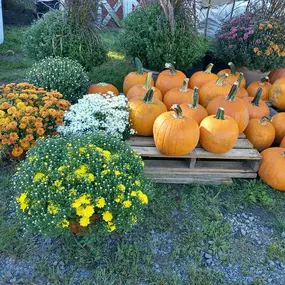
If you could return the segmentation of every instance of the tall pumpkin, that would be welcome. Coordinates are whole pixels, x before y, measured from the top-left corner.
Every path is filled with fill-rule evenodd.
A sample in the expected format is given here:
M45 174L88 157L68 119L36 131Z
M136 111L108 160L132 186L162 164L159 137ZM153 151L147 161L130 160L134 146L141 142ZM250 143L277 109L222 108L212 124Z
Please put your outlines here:
M115 95L119 95L119 92L117 88L113 85L108 83L102 82L99 83L90 85L88 88L88 94L93 94L97 93L106 94L109 92L113 92Z
M138 70L134 72L130 72L124 79L123 86L123 90L124 94L127 94L130 88L135 85L140 84L144 84L144 83L146 80L147 76L147 72L144 72L142 63L139 58L136 57L135 60L135 64L137 69ZM150 85L152 86L154 85L154 81L152 79Z
M204 149L209 152L216 153L226 153L232 149L236 143L239 135L239 129L236 121L232 118L228 116L225 116L223 108L218 108L216 115L212 115L207 117L203 119L200 125L200 143Z
M279 145L284 137L285 135L285 112L281 112L283 113L279 113L273 116L272 121L272 123L274 127L276 132L275 143Z
M254 97L256 93L259 88L262 88L262 93L261 100L263 100L265 101L269 99L269 91L272 86L269 82L269 77L267 76L258 81L252 82L247 88L248 95L251 97Z
M181 104L181 108L184 115L191 118L195 119L198 124L199 125L202 120L206 117L208 116L208 114L205 108L199 104L198 103L199 99L198 88L196 87L195 86L193 91L192 98L192 104L186 103Z
M280 78L279 80L275 82L269 92L269 99L273 106L283 111L285 111L285 79L283 84Z
M132 126L138 135L143 136L153 136L153 125L156 118L161 114L167 111L166 107L165 107L164 103L159 100L153 98L153 94L154 92L152 88L148 90L143 99L135 98L131 99L128 104L130 109L130 118Z
M267 149L262 152L261 151L262 158L262 162L258 171L258 173L262 180L269 185L274 188L281 191L285 191L285 181L284 177L285 161L285 148L279 147L273 147Z
M194 73L191 77L189 83L189 88L193 89L195 86L199 88L200 88L205 84L210 81L217 80L218 78L218 76L216 74L212 73L213 64L211 62L207 67L205 71L199 71Z
M169 111L174 104L191 103L192 101L192 97L193 91L192 89L188 89L188 83L189 79L187 77L183 82L181 87L177 88L178 87L170 89L164 96L163 101L167 108Z
M271 85L272 84L276 82L276 80L279 80L277 79L284 77L285 79L285 68L279 68L281 69L276 69L270 72L269 77Z
M249 121L249 115L247 107L245 103L242 99L238 98L236 98L236 96L238 89L238 84L239 83L235 82L230 91L228 96L224 97L225 96L221 96L217 97L211 101L208 105L206 109L209 115L214 115L217 111L219 107L220 107L224 108L225 112L225 114L235 119L239 127L239 132L242 133L245 129L246 128Z
M153 133L155 145L159 151L163 154L167 155L180 156L185 155L192 151L196 147L199 140L199 128L197 123L194 119L184 116L182 111L179 105L173 106L173 111L167 112L162 114L155 120L153 129Z
M284 147L285 149L285 135L281 142L280 147Z
M244 132L247 138L258 151L262 151L270 147L274 141L275 137L275 129L273 125L271 123L271 117L266 116L262 118L254 118L250 120L248 125Z
M166 63L165 66L166 70L162 71L158 76L155 86L160 90L163 96L171 89L174 88L179 87L181 86L183 81L186 77L184 73L180 71L175 69L174 65L170 63Z
M220 76L226 73L230 74L229 75L229 77L227 79L227 83L231 84L231 85L238 80L240 74L241 73L237 71L235 66L234 63L230 62L228 64L230 68L231 69L225 69L220 71L217 75ZM245 88L246 86L246 82L245 78L243 78L241 83L240 86L241 87Z

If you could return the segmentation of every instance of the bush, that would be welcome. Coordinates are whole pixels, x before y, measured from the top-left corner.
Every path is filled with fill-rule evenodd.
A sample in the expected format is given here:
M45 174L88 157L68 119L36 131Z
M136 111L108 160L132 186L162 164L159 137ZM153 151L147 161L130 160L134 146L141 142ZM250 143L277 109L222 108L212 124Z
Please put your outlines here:
M74 103L86 93L90 82L87 74L82 66L77 62L73 60L66 58L54 57L50 57L42 60L34 64L29 71L27 75L27 81L37 86L42 87L49 91L56 90L62 94L63 94L64 98Z
M82 27L74 23L66 13L59 11L52 11L54 12L49 12L42 18L36 21L27 31L24 37L24 50L28 56L37 59L42 59L49 56L54 56L67 57L76 60L88 70L95 66L102 64L106 59L106 51L99 35L95 29L90 27Z
M142 61L145 67L155 70L161 70L166 62L175 62L177 67L184 69L191 66L204 56L209 47L209 42L202 36L197 35L194 28L190 26L185 26L184 23L179 21L179 16L172 26L162 11L161 7L158 5L148 5L148 6L137 9L126 17L124 24L124 28L121 39L127 54L134 57L139 57Z
M20 220L24 222L25 228L47 234L57 234L61 232L83 232L90 233L96 231L104 232L121 231L127 230L134 225L139 218L143 208L148 202L148 195L149 186L143 175L143 161L123 142L117 139L100 135L89 135L58 136L40 140L35 148L29 151L27 158L20 166L20 170L13 177L14 187L19 194L16 199L18 216Z
M65 110L69 109L70 105L68 101L62 99L62 95L57 92L47 92L41 88L39 88L27 83L22 83L16 84L12 83L0 87L0 149L3 147L8 149L14 157L18 157L22 155L23 152L28 150L35 145L37 138L54 134L58 125L62 124L62 120Z

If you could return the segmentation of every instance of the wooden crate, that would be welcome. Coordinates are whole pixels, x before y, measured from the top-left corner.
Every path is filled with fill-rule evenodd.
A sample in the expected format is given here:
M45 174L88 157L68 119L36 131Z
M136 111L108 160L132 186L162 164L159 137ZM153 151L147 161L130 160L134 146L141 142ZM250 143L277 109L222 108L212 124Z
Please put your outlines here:
M259 152L253 148L252 144L247 140L244 134L241 134L236 144L232 150L225 154L215 154L207 152L199 145L189 154L182 156L167 156L160 153L156 148L152 137L132 137L128 142L132 149L142 156L145 163L145 174L155 182L170 183L179 183L186 184L191 183L214 184L228 184L232 183L232 178L256 178L258 169L261 161L261 156Z

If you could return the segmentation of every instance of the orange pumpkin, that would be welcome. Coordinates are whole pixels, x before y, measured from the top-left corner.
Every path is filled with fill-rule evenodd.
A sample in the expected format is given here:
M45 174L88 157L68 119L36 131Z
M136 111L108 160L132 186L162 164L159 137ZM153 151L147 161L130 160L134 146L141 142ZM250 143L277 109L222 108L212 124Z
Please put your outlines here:
M167 108L167 110L170 110L173 105L176 104L188 103L192 103L192 98L193 90L187 88L189 79L187 78L183 80L182 87L178 88L173 88L167 92L164 96L164 97L163 101Z
M140 84L144 84L146 80L147 76L147 72L144 72L143 69L142 63L139 58L135 57L135 62L137 70L136 72L130 72L124 79L123 86L123 90L124 94L127 94L130 88L135 85ZM152 86L154 85L154 81L152 79L150 85Z
M128 100L130 100L134 98L144 98L145 95L147 91L151 88L152 72L148 72L147 78L145 83L143 84L137 84L130 88L127 94ZM161 101L162 101L162 94L158 88L154 87L153 86L153 90L154 92L153 97Z
M281 77L283 78L279 78L279 79L275 81L273 85L278 84L285 84L285 77Z
M241 72L237 72L235 65L231 62L228 63L230 69L225 69L220 71L217 75L220 76L226 73L230 74L229 75L226 82L232 85L233 84L238 80L240 73ZM246 81L244 77L243 77L242 81L240 85L240 87L245 88L246 86Z
M273 106L283 111L285 111L285 79L283 84L280 78L279 80L275 82L269 92L269 99Z
M249 119L256 118L261 118L265 116L269 116L270 112L270 110L266 103L262 100L260 99L262 95L263 89L261 88L259 88L254 98L252 97L243 98L244 101L247 105L248 110L249 114Z
M200 143L203 148L209 152L216 153L226 153L232 149L236 143L239 135L239 130L237 122L232 118L228 116L225 116L223 108L218 108L216 115L212 115L207 117L203 119L200 125Z
M135 98L131 99L128 104L130 109L130 120L134 129L138 135L143 136L153 136L153 125L156 118L161 114L167 111L166 107L165 107L164 103L159 100L153 98L153 93L154 93L153 89L148 90L143 99Z
M273 116L272 121L272 123L274 127L276 132L275 143L279 145L284 137L285 135L285 112L281 112L283 113L279 113Z
M88 94L93 94L97 93L106 94L111 91L112 92L116 95L119 95L119 91L118 90L114 85L102 82L101 83L93 84L89 86L88 90Z
M284 177L285 161L285 148L277 147L273 147L267 149L262 152L261 151L262 158L262 162L258 171L258 173L262 180L269 185L274 188L281 191L285 191L285 181Z
M250 120L248 125L244 132L247 138L252 144L254 148L261 152L262 151L270 147L274 141L275 137L275 129L273 125L271 123L271 118L267 116L266 116L262 118L254 118Z
M155 120L153 129L153 133L155 145L159 151L163 154L167 155L180 156L185 155L192 151L196 147L199 140L199 127L197 123L194 119L184 116L182 110L178 104L172 107L174 111L170 111L162 114Z
M179 87L181 86L183 81L186 77L186 75L182 72L178 70L176 70L174 66L170 63L166 63L165 66L167 69L159 73L155 86L160 90L163 96L171 89L174 88Z
M217 78L219 77L215 74L211 72L213 67L213 65L211 62L207 67L205 71L203 71L195 72L191 77L189 83L189 88L193 89L195 86L199 88L200 88L205 84L208 82L219 79Z
M199 98L198 92L198 88L196 87L194 87L192 98L192 104L186 103L181 104L181 108L184 115L191 118L195 119L198 124L199 125L202 120L206 117L208 116L208 114L205 108L202 106L198 104L198 96Z
M231 85L227 83L225 83L226 77L227 79L228 74L223 74L216 80L211 81L203 85L199 93L200 100L199 100L201 105L206 108L210 101L215 98L219 96L227 96L229 92L231 89Z
M217 111L219 107L220 107L224 108L225 112L226 115L230 116L235 119L239 127L239 130L241 134L245 129L246 128L249 121L249 115L247 107L243 100L239 98L235 98L238 90L238 84L239 83L235 82L230 91L228 96L224 97L225 96L221 96L217 97L211 101L208 105L206 109L207 109L209 115L214 115Z
M262 88L263 92L262 93L261 99L265 101L268 100L269 96L269 91L272 86L269 82L269 77L267 76L258 81L252 82L247 88L248 95L251 97L254 97L258 89L258 88Z
M271 71L269 75L270 83L272 84L277 80L282 77L285 77L285 68L282 68L278 69Z
M285 149L285 137L284 137L281 142L280 147L284 147Z

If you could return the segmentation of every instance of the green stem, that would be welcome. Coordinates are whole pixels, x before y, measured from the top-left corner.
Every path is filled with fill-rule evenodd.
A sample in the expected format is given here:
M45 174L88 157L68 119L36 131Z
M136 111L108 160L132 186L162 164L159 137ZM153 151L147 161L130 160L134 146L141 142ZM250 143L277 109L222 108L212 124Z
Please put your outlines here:
M235 97L239 88L238 86L238 82L235 82L231 88L231 89L227 97L226 96L226 100L231 101L235 101Z
M285 150L283 153L282 151L282 154L285 158Z
M192 100L191 109L198 109L198 100L199 96L198 92L198 88L195 86L193 90Z
M172 106L171 109L173 109L175 113L174 116L176 118L183 118L183 112L180 106L181 105L176 104Z
M152 78L152 72L148 72L147 77L145 82L145 86L147 90L151 87L150 85Z
M258 88L257 92L254 98L251 103L253 106L257 106L258 108L259 104L263 90L262 88Z
M259 81L260 86L261 85L264 85L266 81L267 83L269 81L269 77L267 76L263 78Z
M151 103L154 101L152 101L154 93L154 88L150 88L147 92L143 99L144 102L147 103Z
M259 121L262 125L266 125L266 122L271 122L272 121L272 117L268 116L263 116Z
M222 75L216 80L216 85L221 86L223 86L223 84L226 79L229 75L226 73Z
M169 69L169 74L174 75L177 73L177 72L173 64L169 63L166 63L165 66L165 68Z
M224 113L224 108L219 107L217 111L216 116L214 118L221 120L225 120Z
M244 77L244 75L241 71L237 80L238 84L238 86L239 88Z
M236 71L237 73L236 69L235 64L231 62L228 63L228 64L230 68L231 72L230 75L236 75Z
M212 73L212 69L214 65L215 64L210 63L206 68L206 70L204 72L208 74L211 74Z
M135 57L135 63L137 70L137 74L143 74L143 66L141 60L139 58Z
M189 78L185 78L183 81L182 86L180 89L180 91L186 93L188 90L188 86Z

